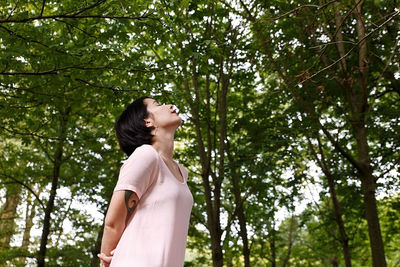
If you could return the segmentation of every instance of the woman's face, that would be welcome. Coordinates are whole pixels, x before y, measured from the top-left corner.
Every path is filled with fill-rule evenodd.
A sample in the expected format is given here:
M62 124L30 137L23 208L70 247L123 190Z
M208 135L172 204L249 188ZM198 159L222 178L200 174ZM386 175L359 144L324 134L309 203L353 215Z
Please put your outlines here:
M181 123L181 119L177 113L173 105L172 104L164 105L160 104L155 100L151 98L147 98L142 101L147 106L147 110L149 114L149 118L145 118L146 125L151 127L172 128L176 129Z

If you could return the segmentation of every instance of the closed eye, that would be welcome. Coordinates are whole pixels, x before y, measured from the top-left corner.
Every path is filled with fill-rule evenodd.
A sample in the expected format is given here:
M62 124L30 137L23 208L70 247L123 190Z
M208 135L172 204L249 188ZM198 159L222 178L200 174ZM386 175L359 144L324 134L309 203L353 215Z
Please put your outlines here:
M161 106L163 105L156 101L152 102L157 105L155 106Z

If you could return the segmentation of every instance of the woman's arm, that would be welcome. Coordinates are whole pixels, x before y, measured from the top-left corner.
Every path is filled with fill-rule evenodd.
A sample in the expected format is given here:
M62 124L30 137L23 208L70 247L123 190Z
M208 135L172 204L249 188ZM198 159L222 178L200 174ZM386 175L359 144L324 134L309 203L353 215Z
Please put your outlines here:
M102 260L102 264L107 266L111 262L104 262L104 259L108 259L105 257L111 256L111 251L114 250L117 245L126 226L127 221L128 221L136 207L139 200L135 192L128 190L118 191L114 192L109 206L105 220L105 224L102 241L101 248L101 254L100 259Z

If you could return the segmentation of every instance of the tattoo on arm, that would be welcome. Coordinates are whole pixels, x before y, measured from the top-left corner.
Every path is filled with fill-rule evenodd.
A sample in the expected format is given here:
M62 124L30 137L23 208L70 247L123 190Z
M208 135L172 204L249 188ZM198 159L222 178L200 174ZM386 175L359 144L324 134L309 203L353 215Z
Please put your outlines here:
M136 200L134 198L134 192L129 190L126 190L125 193L125 202L127 210L127 215L126 220L127 222L132 213L135 209L137 204Z

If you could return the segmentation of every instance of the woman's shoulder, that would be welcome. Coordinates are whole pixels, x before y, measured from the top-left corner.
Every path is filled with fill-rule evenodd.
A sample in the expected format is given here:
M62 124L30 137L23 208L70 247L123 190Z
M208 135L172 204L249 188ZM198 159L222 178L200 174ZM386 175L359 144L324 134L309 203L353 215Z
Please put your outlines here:
M157 152L153 146L149 144L144 144L140 146L135 149L133 153L149 153L155 155L153 154L157 154Z
M143 144L135 149L133 153L131 154L127 160L128 161L132 160L132 159L148 161L153 161L158 160L158 154L156 150L151 145L147 144Z

